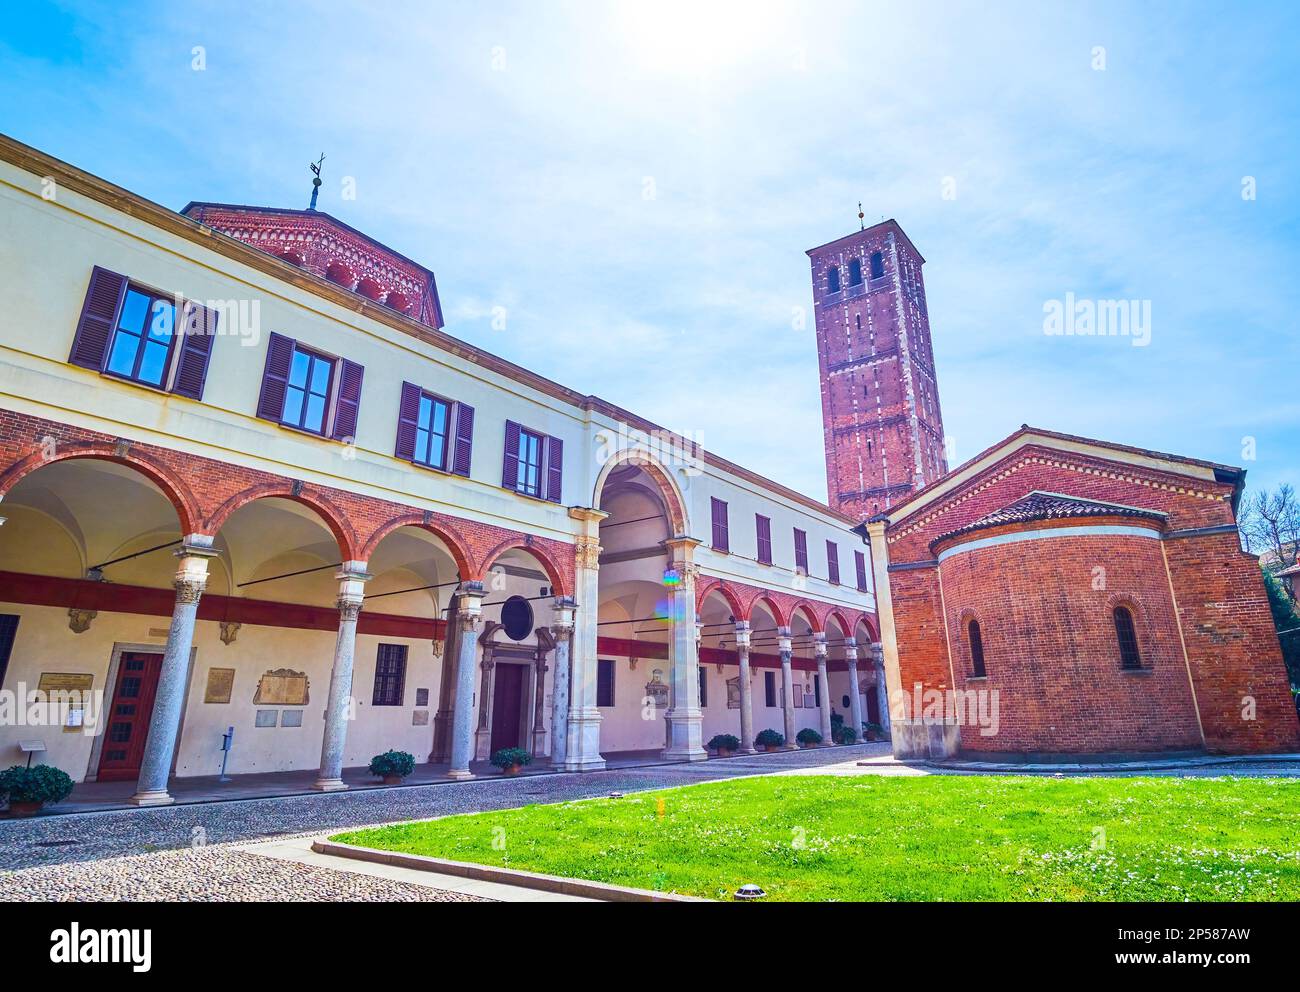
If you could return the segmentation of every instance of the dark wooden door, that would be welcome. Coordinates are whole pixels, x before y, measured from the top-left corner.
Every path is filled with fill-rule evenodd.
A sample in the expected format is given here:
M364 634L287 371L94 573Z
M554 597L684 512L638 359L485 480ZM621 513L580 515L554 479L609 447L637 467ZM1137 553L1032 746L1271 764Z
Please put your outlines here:
M879 700L878 687L873 685L868 688L866 693L867 711L866 719L867 723L882 724Z
M163 655L128 652L121 655L99 764L98 779L102 781L129 780L138 777L163 660Z
M522 746L520 736L526 666L497 662L495 672L494 695L492 718L491 748L493 752L501 748Z

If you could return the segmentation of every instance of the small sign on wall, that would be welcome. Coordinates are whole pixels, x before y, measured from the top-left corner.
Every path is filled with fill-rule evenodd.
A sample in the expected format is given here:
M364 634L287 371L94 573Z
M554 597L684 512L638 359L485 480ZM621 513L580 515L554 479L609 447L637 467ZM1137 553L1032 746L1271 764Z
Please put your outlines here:
M231 668L209 668L204 699L204 704L229 704L232 698L235 669Z
M303 706L309 703L309 681L305 673L286 669L267 671L259 681L253 702L259 704L290 706Z
M278 723L279 711L275 710L257 710L255 717L255 726L258 728L272 728L276 727Z

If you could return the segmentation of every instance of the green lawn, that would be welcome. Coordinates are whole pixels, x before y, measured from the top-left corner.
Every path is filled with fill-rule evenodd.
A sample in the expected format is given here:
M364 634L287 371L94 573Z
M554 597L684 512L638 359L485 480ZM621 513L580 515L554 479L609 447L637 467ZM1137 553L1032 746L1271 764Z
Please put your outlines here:
M1300 780L1252 779L957 777L798 776L748 778L628 796L454 817L336 835L342 842L706 897L726 897L741 883L756 882L777 900L1300 900Z

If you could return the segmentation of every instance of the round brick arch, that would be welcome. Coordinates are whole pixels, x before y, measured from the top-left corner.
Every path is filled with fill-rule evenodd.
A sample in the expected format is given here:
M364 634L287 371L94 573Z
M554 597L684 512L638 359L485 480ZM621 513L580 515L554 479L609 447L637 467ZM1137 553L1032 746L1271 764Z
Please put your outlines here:
M800 600L791 607L788 624L793 621L795 615L801 615L809 624L812 633L824 633L824 625L814 604L806 600Z
M572 592L565 579L564 572L548 550L538 543L530 543L525 537L514 537L504 541L487 553L481 567L474 575L474 579L483 580L495 562L506 552L517 549L525 551L537 561L545 571L556 596L571 596Z
M128 449L124 450L115 445L96 442L67 442L59 441L52 455L47 457L43 451L37 450L10 466L0 474L0 499L23 479L49 465L75 459L86 459L110 462L130 468L144 476L158 488L176 510L182 534L215 533L203 529L197 501L184 481L164 464L141 452Z
M866 627L869 635L871 644L879 643L880 637L878 623L875 617L871 614L864 611L857 618L851 629L855 632L853 636L856 636L856 630L860 624Z
M697 592L697 611L703 606L708 596L716 593L724 599L732 611L732 614L737 622L748 621L749 617L748 611L737 593L731 586L721 579L711 579L702 584Z
M855 626L840 609L834 608L828 614L826 618L826 627L828 634L832 623L837 627L844 638L848 639L853 637L853 633Z
M774 597L765 592L759 592L751 600L746 611L747 616L752 617L755 607L762 605L772 616L778 627L788 627L789 620Z
M605 463L598 476L593 492L592 507L599 507L602 493L610 474L623 465L633 465L643 470L654 481L665 507L673 536L688 534L688 518L684 497L672 476L671 472L649 454L635 449L620 452Z
M394 518L383 524L365 541L360 560L369 561L382 540L397 530L406 527L423 530L439 538L456 565L459 579L464 582L475 577L471 554L465 541L456 530L440 521L427 519L424 513L411 513Z
M356 535L345 514L326 497L307 488L296 491L292 485L281 483L266 483L251 487L231 497L214 512L206 523L206 533L216 536L232 514L241 508L259 500L270 498L279 498L297 502L313 510L321 521L332 534L337 542L342 562L362 560Z

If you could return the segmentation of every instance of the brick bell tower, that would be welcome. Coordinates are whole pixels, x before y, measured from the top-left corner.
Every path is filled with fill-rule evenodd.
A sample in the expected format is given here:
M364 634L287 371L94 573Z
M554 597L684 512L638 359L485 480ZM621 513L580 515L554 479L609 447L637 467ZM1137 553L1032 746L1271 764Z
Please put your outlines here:
M901 228L892 218L809 251L821 382L829 505L864 520L891 507L948 472L922 270L924 260Z

